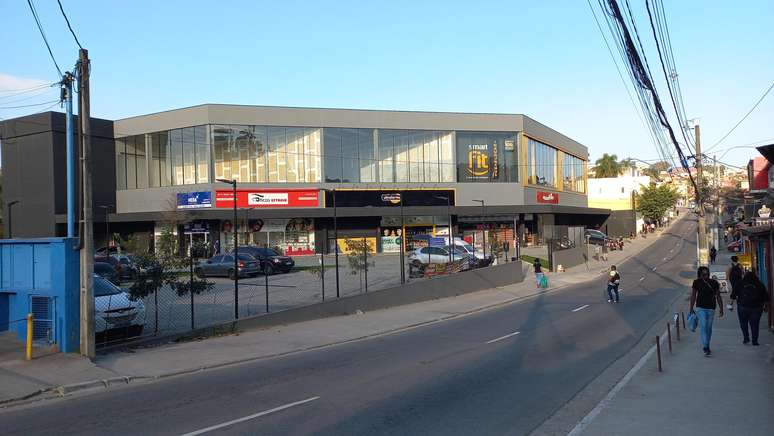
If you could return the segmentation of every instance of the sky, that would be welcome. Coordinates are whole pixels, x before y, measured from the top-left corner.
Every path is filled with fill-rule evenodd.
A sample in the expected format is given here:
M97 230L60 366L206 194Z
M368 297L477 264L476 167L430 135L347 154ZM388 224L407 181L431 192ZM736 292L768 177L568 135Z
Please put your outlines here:
M462 112L523 113L588 146L592 162L604 153L647 160L658 158L657 151L614 66L586 1L357 1L124 1L61 0L76 34L92 58L91 116L116 119L205 103ZM769 0L731 1L664 0L674 56L688 117L700 119L703 147L732 165L743 165L758 152L749 146L774 143L774 90L722 144L711 148L750 109L774 80L774 2ZM0 118L11 118L46 109L57 110L58 93L54 87L19 94L15 91L60 80L25 0L0 0L0 35L5 56L0 61ZM55 57L62 70L72 70L79 50L54 0L33 1ZM644 0L630 1L662 99L669 100L647 21Z

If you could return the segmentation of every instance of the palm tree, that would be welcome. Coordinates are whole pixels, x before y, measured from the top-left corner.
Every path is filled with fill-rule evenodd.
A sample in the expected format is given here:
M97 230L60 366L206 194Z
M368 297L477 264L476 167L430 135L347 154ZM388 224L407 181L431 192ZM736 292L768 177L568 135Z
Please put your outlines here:
M622 162L618 162L617 155L614 154L610 155L604 152L603 156L595 161L595 165L593 169L595 178L600 178L617 177L623 169Z

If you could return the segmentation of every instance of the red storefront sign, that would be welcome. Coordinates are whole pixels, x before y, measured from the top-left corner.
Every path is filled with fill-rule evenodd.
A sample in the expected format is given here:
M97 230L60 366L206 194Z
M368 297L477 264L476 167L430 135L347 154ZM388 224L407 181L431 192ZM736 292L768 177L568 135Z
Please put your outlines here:
M536 200L538 203L559 204L559 194L555 192L536 191Z
M302 208L319 207L319 190L312 190L308 189L298 190L256 189L237 189L237 208ZM233 208L233 190L216 190L215 208Z

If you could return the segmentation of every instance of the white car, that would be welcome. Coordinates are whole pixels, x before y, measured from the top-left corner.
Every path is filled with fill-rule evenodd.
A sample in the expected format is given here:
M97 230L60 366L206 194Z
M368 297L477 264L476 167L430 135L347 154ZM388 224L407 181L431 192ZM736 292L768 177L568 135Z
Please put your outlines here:
M123 334L127 336L138 336L142 334L146 319L145 307L142 301L133 301L128 293L102 277L94 275L95 317L95 334L106 334L112 332Z
M447 247L422 247L411 252L408 257L409 262L414 265L439 264L449 263L450 258L450 254ZM456 261L466 259L469 257L465 251L459 248L456 248L451 256L451 261ZM469 263L465 262L462 269L466 269L469 267Z
M468 255L472 257L471 261L475 264L485 263L484 262L488 256L485 256L481 250L477 250L470 244L460 238L454 238L454 244L457 248L465 251Z

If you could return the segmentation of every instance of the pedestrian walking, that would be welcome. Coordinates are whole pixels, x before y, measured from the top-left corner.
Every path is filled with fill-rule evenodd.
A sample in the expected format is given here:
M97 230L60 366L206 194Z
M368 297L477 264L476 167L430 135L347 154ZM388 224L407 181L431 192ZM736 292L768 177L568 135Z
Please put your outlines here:
M709 268L705 266L700 266L697 271L697 279L693 281L690 302L690 313L694 313L698 317L700 328L700 339L704 354L708 358L711 354L710 342L712 334L712 327L714 318L715 310L718 309L720 318L724 315L722 298L719 291L719 283L715 280L711 279Z
M620 276L615 265L611 265L608 277L607 285L608 303L619 303L619 294Z
M544 275L542 271L542 266L539 258L535 258L533 265L535 275L536 285L537 288L541 288L541 286L542 280Z
M731 264L726 272L726 276L728 280L731 287L732 293L735 289L735 286L743 279L744 272L741 266L738 262L738 257L735 255L731 257Z
M711 264L714 264L716 260L717 252L716 246L712 245L709 251L710 261Z
M759 325L762 312L766 310L766 304L770 299L767 291L765 287L753 271L748 271L743 277L741 281L738 285L732 292L730 298L737 301L737 312L741 330L743 335L743 344L748 344L750 341L750 334L751 332L753 346L758 346L759 329Z

